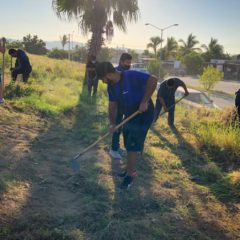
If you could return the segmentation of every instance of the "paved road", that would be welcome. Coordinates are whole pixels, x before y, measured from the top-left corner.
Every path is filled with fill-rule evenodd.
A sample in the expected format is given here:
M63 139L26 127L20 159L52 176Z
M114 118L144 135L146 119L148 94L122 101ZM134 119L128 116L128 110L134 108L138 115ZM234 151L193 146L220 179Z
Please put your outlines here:
M232 81L221 81L215 86L214 90L216 91L220 91L229 94L234 94L240 87L240 82ZM210 97L214 102L215 104L221 108L223 108L233 106L235 105L235 98L230 96L227 96L223 94L214 94ZM186 84L188 86L197 87L201 87L197 77L186 76L184 77L180 77Z
M229 81L225 80L227 81L221 81L215 86L214 90L219 91L221 91L230 94L234 94L240 87L240 82L234 81ZM200 87L200 85L198 79L190 76L185 76L187 77L180 77L186 84L191 86Z
M235 105L235 101L234 97L229 97L217 95L211 95L210 97L218 107L222 108L234 106Z

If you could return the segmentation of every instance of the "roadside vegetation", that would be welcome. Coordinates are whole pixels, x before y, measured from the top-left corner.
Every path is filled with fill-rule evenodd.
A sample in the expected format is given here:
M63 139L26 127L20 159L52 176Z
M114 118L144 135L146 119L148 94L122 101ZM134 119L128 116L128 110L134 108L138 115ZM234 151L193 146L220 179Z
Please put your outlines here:
M115 174L123 168L125 160L113 161L108 154L110 139L104 141L80 158L80 172L73 175L70 166L71 158L106 132L108 123L106 87L100 82L97 98L89 98L82 85L85 66L65 60L61 61L30 55L34 68L29 84L17 83L8 85L6 92L6 104L0 107L0 227L0 239L9 240L25 239L62 240L102 239L106 240L157 239L188 239L201 240L238 239L240 235L240 173L239 169L240 149L240 129L229 114L232 110L218 111L220 110L194 109L188 110L181 104L177 105L176 118L177 131L172 131L168 128L165 115L153 126L148 135L143 155L139 156L138 169L138 176L132 188L125 192L119 192L116 188L120 181Z

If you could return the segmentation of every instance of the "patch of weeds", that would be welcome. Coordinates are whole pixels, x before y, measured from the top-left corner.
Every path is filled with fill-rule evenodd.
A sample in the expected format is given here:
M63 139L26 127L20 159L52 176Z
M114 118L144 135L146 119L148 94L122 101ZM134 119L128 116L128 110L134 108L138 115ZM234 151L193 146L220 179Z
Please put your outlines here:
M41 92L40 88L34 87L28 84L21 83L19 84L12 82L7 86L6 87L5 92L5 96L7 99L11 99L23 97L29 96L34 93L38 93L40 96Z
M240 198L240 180L236 181L234 181L231 174L228 175L221 179L212 186L212 190L217 198L224 201L237 202L239 202Z

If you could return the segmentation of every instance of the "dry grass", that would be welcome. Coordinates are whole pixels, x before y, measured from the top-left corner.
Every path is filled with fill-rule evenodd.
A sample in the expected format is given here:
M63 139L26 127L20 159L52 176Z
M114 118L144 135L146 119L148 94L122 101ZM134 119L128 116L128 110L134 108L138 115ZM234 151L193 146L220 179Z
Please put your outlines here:
M229 158L222 158L221 163L212 152L214 147L219 146L223 142L209 140L209 132L214 136L222 134L221 130L211 127L214 121L219 123L219 113L205 110L188 112L179 105L176 114L176 121L177 131L171 131L166 124L166 116L162 117L148 135L143 156L139 156L137 171L139 175L131 189L125 192L118 191L117 186L121 180L116 177L116 173L124 168L125 158L120 161L113 160L108 156L109 139L94 148L79 159L80 165L80 171L74 176L70 168L70 158L95 140L107 130L107 102L105 94L105 87L101 84L99 96L96 100L91 99L83 92L72 91L71 79L65 87L60 80L51 82L53 88L51 101L56 104L53 100L59 93L68 96L70 91L75 96L80 97L77 102L72 101L72 106L69 112L64 114L60 110L54 118L43 118L35 108L27 112L16 107L16 98L4 107L0 107L1 114L0 119L1 130L0 141L0 239L9 240L23 239L64 240L102 239L107 240L156 239L177 240L187 239L201 240L238 239L240 235L239 221L240 223L239 169L237 165L229 164ZM39 66L47 68L44 64L44 60L54 70L54 60L39 58ZM32 83L47 89L42 78L37 77ZM208 140L213 144L208 148L203 147ZM34 64L38 64L38 57L32 56ZM209 127L209 131L203 131L200 126ZM223 156L226 152L225 148L218 156Z

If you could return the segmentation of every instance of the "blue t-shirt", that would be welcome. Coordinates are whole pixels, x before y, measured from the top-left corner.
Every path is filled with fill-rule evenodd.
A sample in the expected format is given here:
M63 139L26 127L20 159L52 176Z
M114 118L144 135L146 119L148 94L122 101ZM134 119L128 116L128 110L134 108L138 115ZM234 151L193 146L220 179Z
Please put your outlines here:
M150 76L149 74L131 70L127 70L121 73L121 79L120 81L113 85L108 85L108 89L109 101L117 102L124 108L129 108L137 106L140 104L145 94L146 90L147 83Z

